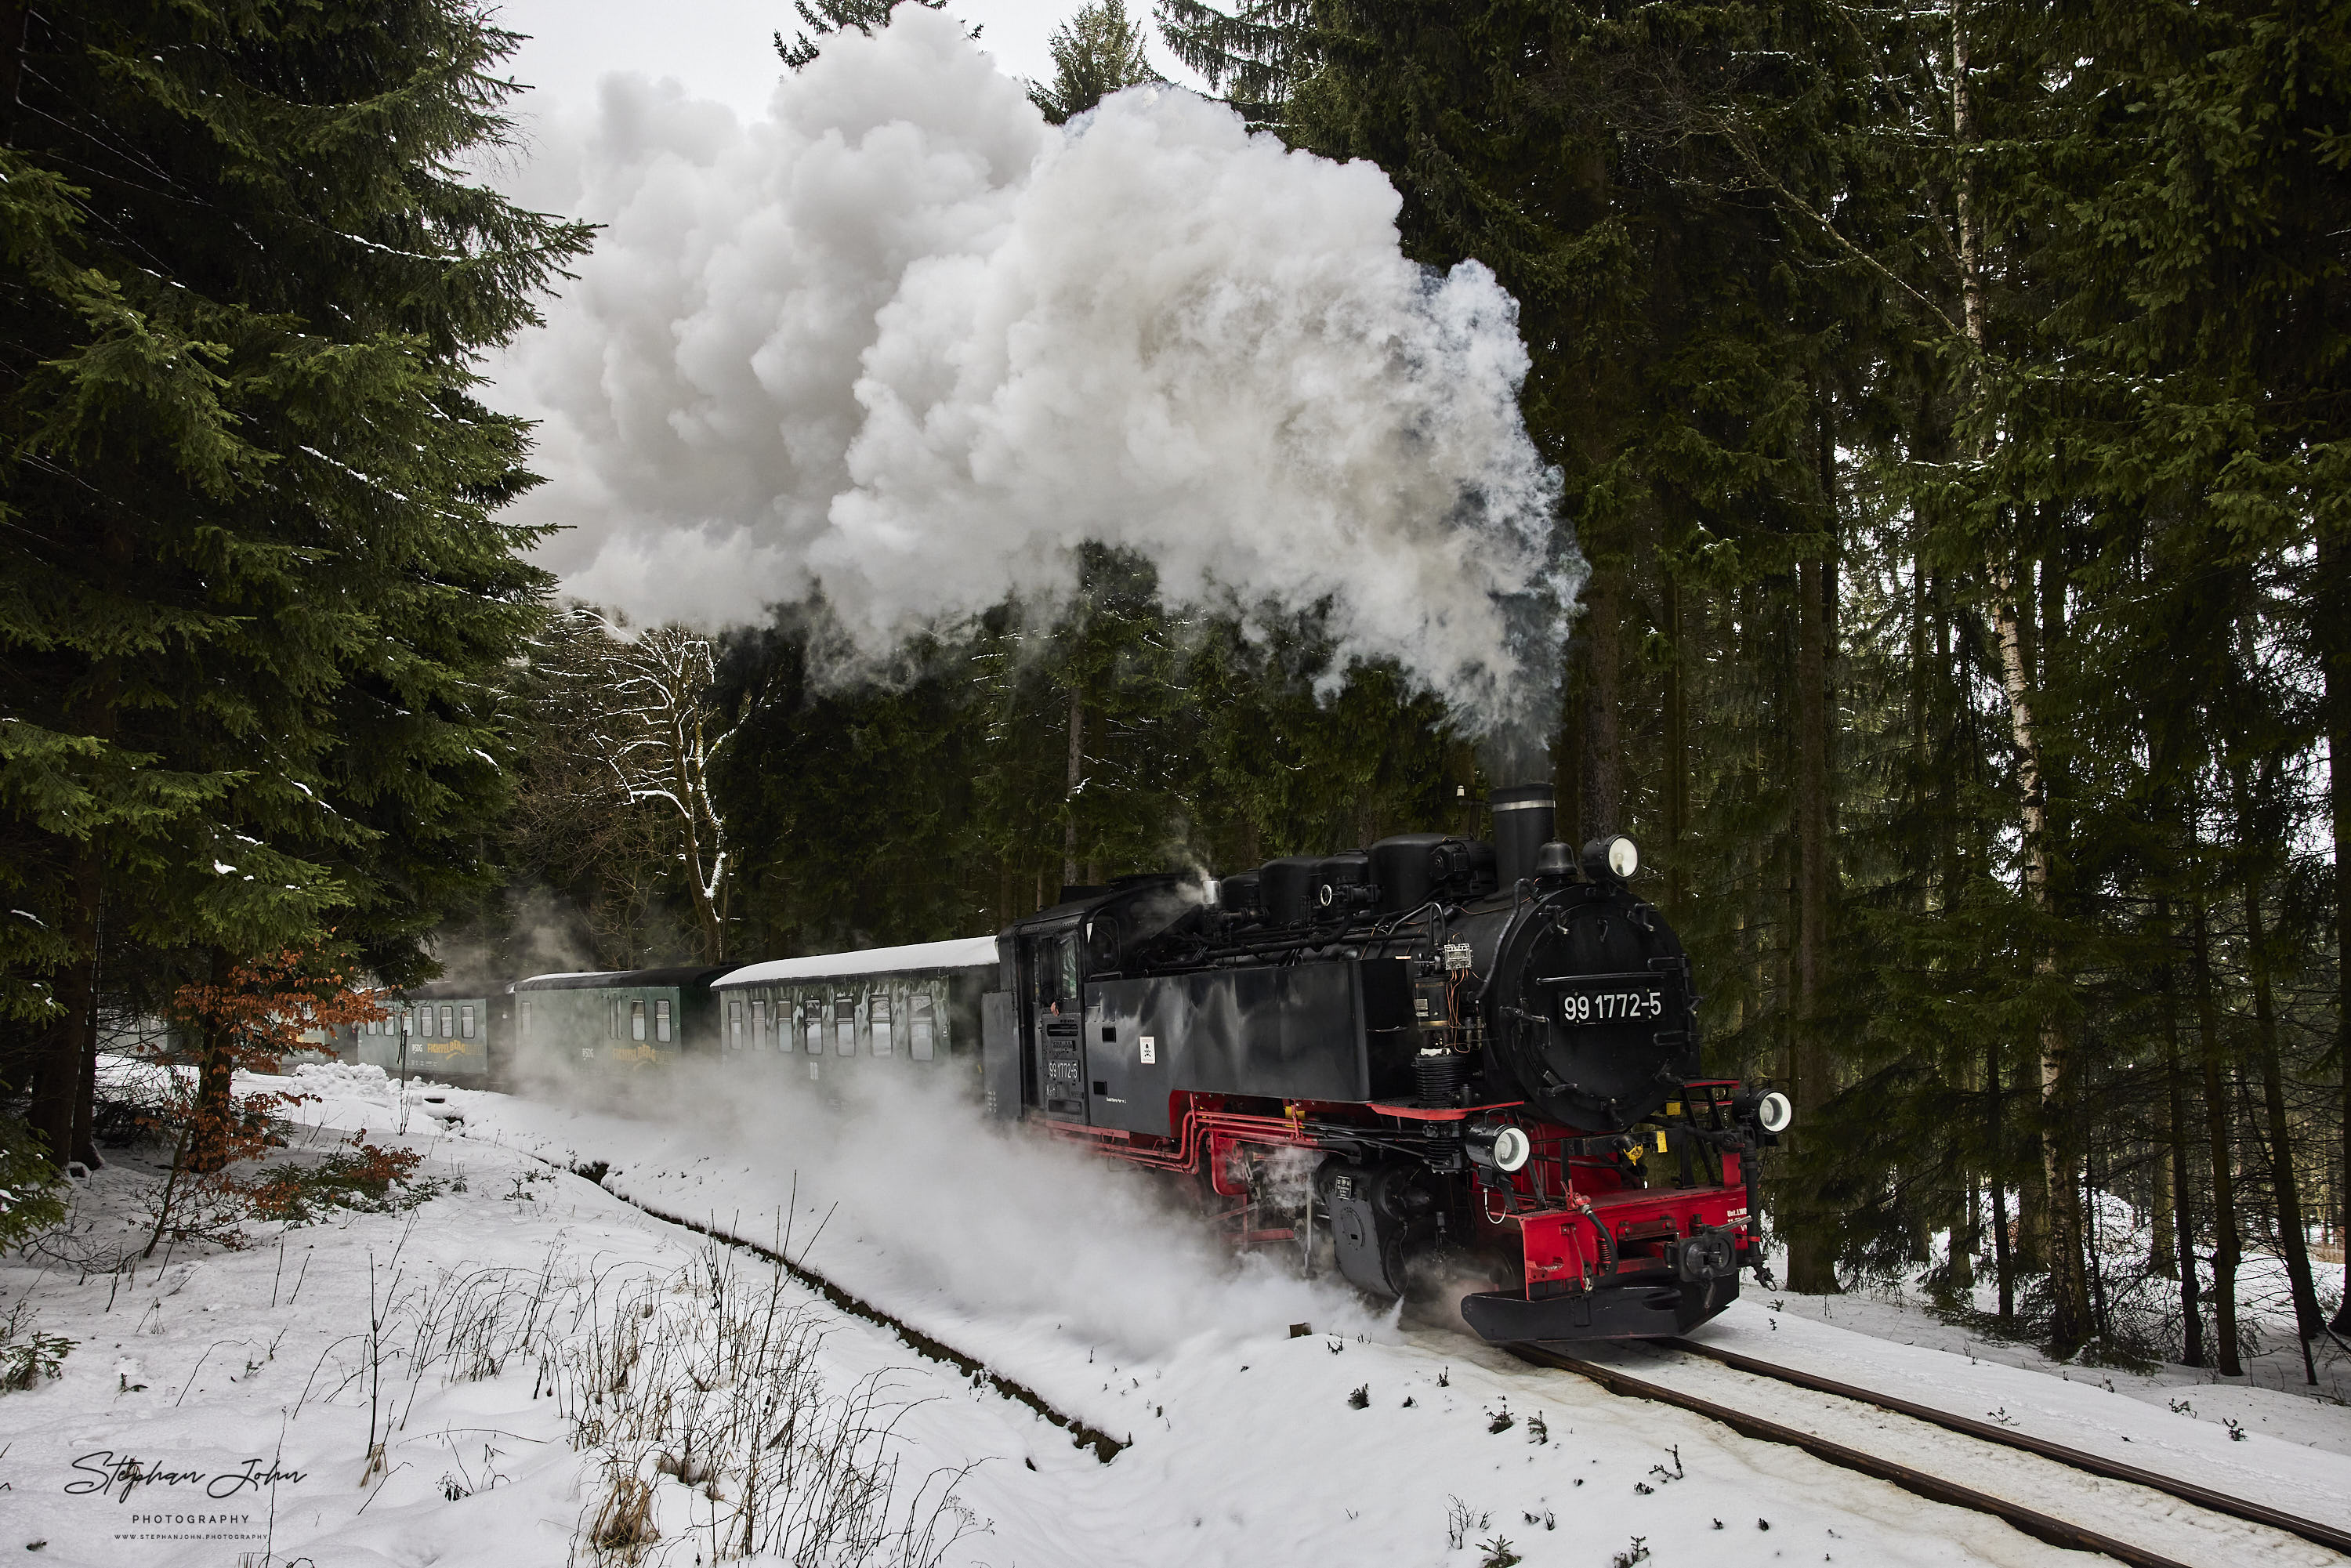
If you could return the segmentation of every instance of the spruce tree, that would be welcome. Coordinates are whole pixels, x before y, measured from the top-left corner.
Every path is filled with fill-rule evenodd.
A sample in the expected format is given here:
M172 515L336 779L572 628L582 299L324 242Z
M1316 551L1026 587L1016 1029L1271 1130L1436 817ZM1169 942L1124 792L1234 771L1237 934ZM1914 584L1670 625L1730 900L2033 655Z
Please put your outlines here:
M1162 79L1146 60L1141 21L1129 22L1123 0L1092 0L1055 30L1049 44L1055 68L1050 82L1030 84L1029 96L1050 121L1058 125L1094 108L1105 97L1127 87Z
M822 37L848 26L868 36L888 23L891 12L901 3L917 4L935 11L943 7L946 0L795 0L795 9L800 18L801 28L789 43L779 29L772 35L773 47L788 68L796 71L813 60L820 51ZM980 29L975 28L971 37L978 37Z
M525 426L481 403L472 357L535 320L531 297L587 246L584 228L519 210L473 182L461 165L507 137L500 62L518 43L467 2L96 4L27 13L0 72L16 83L0 162L8 244L0 279L10 324L0 405L0 807L21 891L47 936L0 938L5 1005L44 1022L35 1059L11 1065L53 1158L93 1155L87 1127L100 933L183 980L218 982L246 961L329 942L395 983L427 973L423 938L451 899L476 883L507 761L490 682L538 615L545 579L517 554L531 536L497 515L528 484Z

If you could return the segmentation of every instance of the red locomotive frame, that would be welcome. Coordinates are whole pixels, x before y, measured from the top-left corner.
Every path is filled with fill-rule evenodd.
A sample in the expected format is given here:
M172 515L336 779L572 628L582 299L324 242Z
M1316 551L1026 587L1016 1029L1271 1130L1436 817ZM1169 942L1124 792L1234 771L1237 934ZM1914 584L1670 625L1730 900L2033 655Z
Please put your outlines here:
M1532 1155L1514 1173L1482 1168L1474 1187L1472 1250L1490 1255L1508 1249L1501 1234L1515 1227L1518 1290L1472 1298L1509 1311L1499 1299L1513 1294L1533 1312L1551 1317L1568 1297L1631 1302L1632 1298L1600 1298L1596 1292L1635 1290L1651 1281L1682 1293L1676 1250L1686 1240L1709 1235L1726 1238L1739 1263L1746 1263L1755 1244L1747 1151L1692 1137L1700 1104L1719 1128L1729 1117L1733 1079L1687 1082L1682 1100L1668 1103L1665 1123L1628 1135L1597 1136L1538 1120L1518 1118L1523 1102L1456 1108L1380 1103L1282 1102L1280 1115L1227 1108L1230 1096L1182 1092L1170 1094L1170 1124L1180 1131L1167 1138L1063 1123L1048 1124L1053 1136L1146 1168L1196 1176L1218 1197L1241 1201L1217 1216L1237 1245L1259 1246L1298 1240L1295 1226L1259 1228L1252 1223L1252 1183L1240 1164L1249 1147L1332 1150L1385 1123L1506 1121L1530 1134ZM1642 1163L1656 1155L1676 1161L1682 1180L1670 1186L1628 1186L1625 1146L1639 1136ZM1667 1332L1649 1313L1621 1314L1625 1337ZM1608 1144L1619 1146L1614 1155L1588 1152Z

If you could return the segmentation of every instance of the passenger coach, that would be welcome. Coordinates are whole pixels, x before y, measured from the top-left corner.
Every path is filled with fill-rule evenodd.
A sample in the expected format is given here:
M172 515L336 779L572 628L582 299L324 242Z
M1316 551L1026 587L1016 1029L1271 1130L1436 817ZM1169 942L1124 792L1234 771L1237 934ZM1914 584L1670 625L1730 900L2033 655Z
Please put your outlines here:
M814 1081L852 1082L875 1071L940 1071L951 1061L976 1060L980 1047L980 996L993 988L1000 963L997 937L987 936L761 962L730 971L714 982L721 1048L731 1059L766 1060Z
M459 983L442 982L396 992L384 998L388 1016L378 1021L328 1030L336 1055L343 1061L379 1066L390 1076L418 1078L482 1088L503 1074L511 1040L512 998Z
M727 971L724 967L673 967L631 971L546 974L519 981L512 987L516 1032L521 1051L575 1064L614 1069L647 1068L688 1054L714 1054L718 1045L716 1009L710 984Z

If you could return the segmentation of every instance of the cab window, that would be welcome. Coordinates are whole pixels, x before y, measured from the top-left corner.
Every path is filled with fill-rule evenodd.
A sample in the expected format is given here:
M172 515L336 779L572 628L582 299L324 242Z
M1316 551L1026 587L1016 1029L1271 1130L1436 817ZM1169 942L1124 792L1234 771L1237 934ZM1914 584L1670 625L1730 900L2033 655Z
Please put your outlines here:
M1035 953L1036 1003L1039 1012L1074 1013L1080 992L1080 946L1075 932L1038 939Z

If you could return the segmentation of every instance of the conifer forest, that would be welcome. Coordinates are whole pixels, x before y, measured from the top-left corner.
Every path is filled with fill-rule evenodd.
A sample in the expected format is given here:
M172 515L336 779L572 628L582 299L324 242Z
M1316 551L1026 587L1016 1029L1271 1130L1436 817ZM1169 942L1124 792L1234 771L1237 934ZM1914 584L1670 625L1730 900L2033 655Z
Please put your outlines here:
M2351 1352L2351 889L2343 749L2351 743L2351 4L2344 0L1227 0L1100 1L1071 18L1032 98L1057 124L1174 61L1287 146L1383 172L1413 261L1483 263L1519 305L1525 429L1562 482L1557 529L1584 566L1548 747L1564 839L1626 832L1700 977L1708 1067L1774 1082L1800 1110L1766 1196L1792 1291L1922 1276L1948 1311L2064 1352L2237 1371L2263 1333L2295 1333L2307 1365ZM875 669L815 596L747 625L644 624L564 592L506 506L535 485L531 428L481 382L479 357L526 329L597 235L496 195L467 170L510 135L509 37L471 0L13 3L0 19L0 1187L63 1159L95 1162L91 1077L109 1025L298 951L320 982L758 958L980 934L1120 873L1182 868L1215 875L1409 831L1480 831L1479 801L1517 767L1400 667L1343 655L1323 614L1175 601L1142 555L1090 544L1072 596L929 625ZM776 17L778 73L888 6L830 0Z

